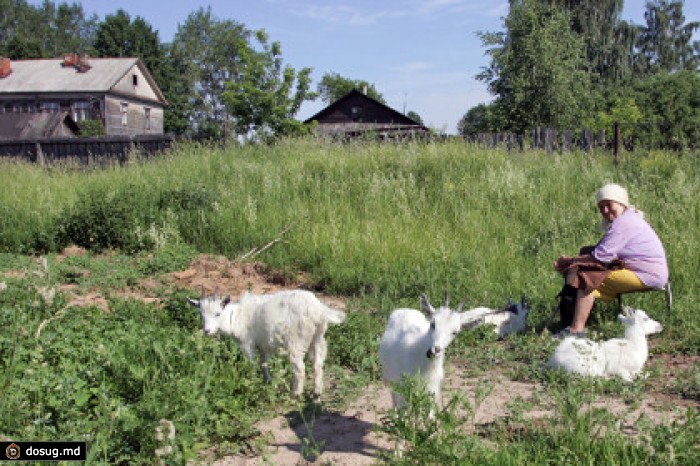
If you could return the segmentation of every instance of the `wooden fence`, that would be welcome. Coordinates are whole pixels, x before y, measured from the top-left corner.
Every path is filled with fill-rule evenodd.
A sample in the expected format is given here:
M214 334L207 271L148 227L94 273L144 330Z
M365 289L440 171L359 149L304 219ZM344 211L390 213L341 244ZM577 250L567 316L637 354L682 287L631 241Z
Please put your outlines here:
M62 162L75 162L85 165L123 163L127 161L133 154L137 154L148 157L170 148L175 140L175 136L167 135L140 135L136 136L108 136L81 138L55 138L24 140L14 139L0 140L0 157L18 158L23 160L45 164L52 164Z
M554 152L565 152L573 150L579 150L590 151L596 148L608 149L612 146L606 140L604 130L597 133L587 129L576 131L567 130L562 131L546 128L536 128L526 135L508 132L482 133L466 136L467 140L489 148L503 147L509 150L524 150L528 148L545 150L549 153Z

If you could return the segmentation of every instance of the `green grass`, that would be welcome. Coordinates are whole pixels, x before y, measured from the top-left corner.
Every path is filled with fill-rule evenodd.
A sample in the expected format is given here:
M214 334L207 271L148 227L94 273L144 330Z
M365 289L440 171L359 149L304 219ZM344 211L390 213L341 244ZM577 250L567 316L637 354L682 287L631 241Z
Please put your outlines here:
M156 290L165 308L117 297L116 290L137 286L140 279L182 269L198 253L213 253L235 258L273 241L277 241L254 258L292 275L303 270L317 289L349 297L347 323L329 329L328 373L334 384L327 403L342 407L366 384L379 378L377 347L388 313L396 306L416 306L421 292L438 302L447 290L452 302L496 307L525 293L532 305L530 333L498 342L485 330L466 331L450 346L451 358L468 362L468 377L498 369L514 380L541 382L561 399L582 399L580 390L635 399L649 387L641 380L630 386L612 380L592 385L540 369L554 345L539 335L561 283L551 264L555 258L600 238L594 192L606 182L621 182L661 236L668 254L674 289L674 314L668 315L661 294L631 295L626 303L644 308L666 326L655 351L696 355L700 346L700 320L696 311L695 275L700 266L700 164L697 157L656 152L627 154L616 168L609 154L519 152L480 149L460 142L334 145L309 139L282 142L275 145L219 148L185 144L164 157L102 169L61 166L45 168L23 163L0 162L0 273L24 271L0 277L7 285L0 298L0 382L0 434L14 439L88 439L91 463L151 464L160 444L155 435L162 418L173 422L177 432L168 464L183 464L200 449L217 442L226 452L255 447L254 421L271 414L276 404L296 409L288 398L289 368L283 359L275 359L275 384L262 385L256 365L245 360L229 339L207 340L198 333L199 317L184 304L185 291ZM638 445L618 432L608 414L592 413L589 418L562 407L548 426L503 422L478 436L466 435L460 419L444 419L436 431L411 434L438 438L432 446L414 450L411 460L432 458L488 464L569 463L576 457L589 464L688 464L697 451L690 439L699 432L697 412L688 412L684 427L640 426L648 446ZM63 293L48 301L41 290L69 283L83 291L100 290L109 300L110 311L68 307ZM670 394L698 399L697 363L681 373ZM620 333L613 310L601 308L590 328L603 339ZM90 249L89 255L57 260L56 253L71 242ZM609 434L590 440L600 425L608 426ZM35 258L39 253L48 259L46 268ZM36 329L51 316L37 339ZM403 436L408 426L392 431ZM318 448L312 438L306 449Z

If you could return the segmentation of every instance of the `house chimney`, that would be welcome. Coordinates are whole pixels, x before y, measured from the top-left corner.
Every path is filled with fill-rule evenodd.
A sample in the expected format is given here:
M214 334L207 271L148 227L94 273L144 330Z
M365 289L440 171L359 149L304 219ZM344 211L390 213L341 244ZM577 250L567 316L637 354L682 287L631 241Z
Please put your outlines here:
M8 76L12 73L11 64L11 60L8 58L4 57L0 57L0 79L4 78Z
M84 73L91 69L91 66L88 61L89 57L87 54L84 54L79 56L79 62L77 67L77 71L80 73Z
M78 65L78 54L76 53L66 53L63 57L62 67L65 67L74 66Z

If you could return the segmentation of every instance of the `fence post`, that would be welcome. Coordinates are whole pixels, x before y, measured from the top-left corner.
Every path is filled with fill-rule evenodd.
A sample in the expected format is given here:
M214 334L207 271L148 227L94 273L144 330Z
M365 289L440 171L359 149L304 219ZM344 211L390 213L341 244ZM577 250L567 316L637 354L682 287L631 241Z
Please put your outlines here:
M620 131L620 124L616 120L613 124L613 160L615 166L619 165L620 159L620 148L621 144Z

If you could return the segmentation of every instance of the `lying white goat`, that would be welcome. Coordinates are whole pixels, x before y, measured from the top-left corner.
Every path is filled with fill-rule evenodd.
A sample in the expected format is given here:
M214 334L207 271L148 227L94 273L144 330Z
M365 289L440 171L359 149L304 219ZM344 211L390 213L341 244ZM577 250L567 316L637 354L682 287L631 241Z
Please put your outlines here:
M520 303L514 303L509 299L507 305L502 310L496 310L485 307L479 307L466 311L471 316L475 317L480 315L481 317L477 326L484 325L494 325L494 331L499 338L503 338L512 333L519 333L525 331L527 324L527 318L529 311L529 307L527 304L525 295L522 295Z
M436 404L440 405L440 390L444 372L445 350L457 335L462 328L478 324L484 316L481 312L474 316L467 312L462 313L463 302L454 311L450 310L447 295L443 306L437 309L433 308L425 294L420 297L421 308L429 315L430 321L419 310L403 308L394 310L390 315L387 326L380 342L379 353L382 370L383 381L388 385L400 381L402 374L419 375L424 382L428 391L433 395ZM392 390L392 399L395 408L402 407L404 402L401 396Z
M547 364L550 368L559 369L587 376L607 377L618 376L624 380L630 382L640 373L648 357L648 344L646 339L647 335L661 332L663 328L660 323L652 319L642 310L634 310L626 306L618 317L625 327L625 333L624 338L617 338L598 343L587 339L570 336L565 338L558 346Z
M243 351L250 360L254 359L256 350L260 352L261 364L265 381L271 381L268 364L269 357L278 350L285 350L288 354L292 367L294 376L292 391L296 398L303 393L305 373L304 358L309 349L313 360L314 378L314 395L319 397L323 390L323 366L327 351L325 333L329 324L341 324L345 318L345 313L331 308L320 302L313 293L303 290L283 291L267 295L261 295L245 292L237 303L231 303L228 296L220 299L216 290L213 296L207 297L202 289L202 295L199 301L188 297L188 302L199 309L203 320L204 334L214 335L219 331L236 339Z

